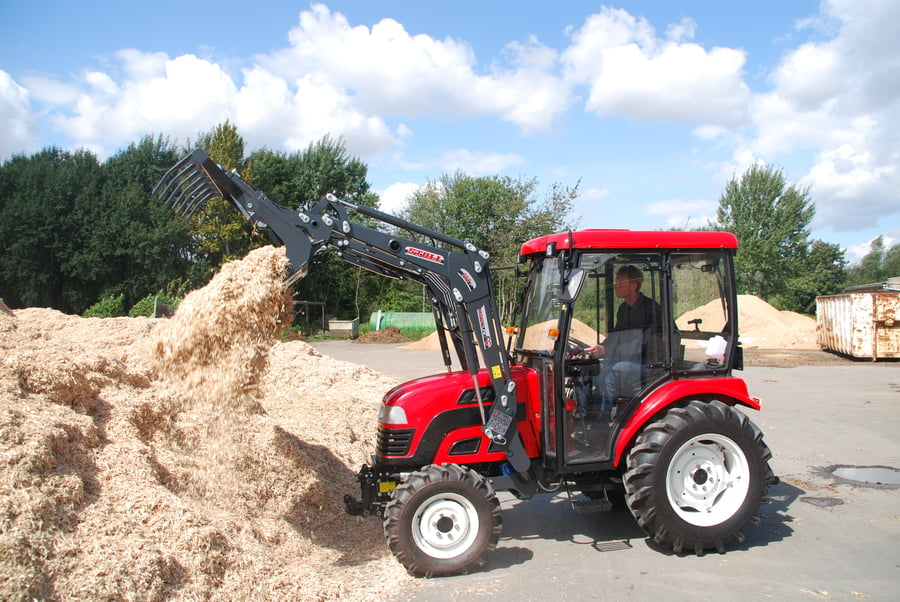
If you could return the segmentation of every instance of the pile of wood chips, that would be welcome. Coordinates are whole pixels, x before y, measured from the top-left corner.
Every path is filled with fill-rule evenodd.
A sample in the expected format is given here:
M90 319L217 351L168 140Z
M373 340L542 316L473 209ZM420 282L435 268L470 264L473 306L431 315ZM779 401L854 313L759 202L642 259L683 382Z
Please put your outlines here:
M321 356L304 342L276 343L273 339L290 307L282 282L286 265L282 250L267 246L226 267L204 288L187 297L172 320L135 318L85 319L46 309L11 310L0 304L0 587L3 600L60 599L266 599L316 600L385 598L395 593L409 577L387 550L379 520L346 516L342 501L344 493L359 494L354 474L375 448L377 402L396 381L373 371Z
M407 343L411 340L405 336L399 328L393 326L389 326L375 331L370 331L353 340L352 343L359 344L382 344Z

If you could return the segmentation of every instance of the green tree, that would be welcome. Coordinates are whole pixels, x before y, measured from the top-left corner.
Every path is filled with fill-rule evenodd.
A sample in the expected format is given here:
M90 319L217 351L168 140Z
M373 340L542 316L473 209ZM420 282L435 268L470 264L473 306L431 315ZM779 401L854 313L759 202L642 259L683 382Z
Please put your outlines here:
M316 203L327 193L332 193L346 201L377 207L377 197L371 193L367 177L368 167L360 159L348 155L343 140L336 140L327 135L320 140L309 145L304 151L290 154L280 153L265 149L252 153L247 162L252 166L255 180L251 183L280 204L293 208L308 208Z
M848 284L853 285L868 284L882 281L882 266L885 254L884 241L883 236L878 236L871 242L869 251L861 260L860 264L853 269L849 275Z
M807 314L814 314L816 310L816 296L834 294L844 289L846 280L846 262L843 251L839 245L814 240L804 257L799 269L792 270L791 275L787 280L785 290L777 296L774 304L782 309Z
M171 281L184 277L189 270L196 250L189 236L187 225L150 195L160 176L177 161L179 154L167 140L148 136L107 160L102 166L103 182L100 196L82 211L84 222L81 227L87 232L85 246L71 258L77 267L77 275L94 288L93 298L122 294L127 308L148 294L165 287Z
M889 278L900 277L900 244L895 244L886 252L882 264L882 272L885 279Z
M242 257L250 250L267 243L266 238L254 230L252 226L237 209L224 199L218 197L212 199L197 211L191 219L191 230L200 254L195 268L208 278L226 262ZM210 158L227 171L237 170L246 181L253 186L254 180L251 166L244 160L245 145L235 126L227 120L211 132L200 134L197 144L206 151Z
M809 225L815 212L808 189L788 186L781 170L755 163L739 178L731 178L720 198L714 228L735 233L741 247L736 259L736 269L739 292L757 295L766 300L786 291L792 272L803 268L809 246Z
M491 254L491 264L494 268L515 265L517 254L523 242L535 237L568 229L573 226L568 220L579 185L569 188L555 182L543 199L538 197L536 180L517 180L507 177L474 177L458 172L452 176L444 175L439 181L430 183L414 194L403 216L409 221L458 239L469 242ZM518 291L513 270L495 270L494 279L499 311L503 320L509 320L518 297Z
M15 156L0 168L0 281L0 294L10 307L39 306L52 307L68 312L78 312L86 307L86 292L78 280L77 268L72 259L85 244L84 209L99 201L102 177L100 167L95 156L88 151L68 152L55 148L49 148L29 157Z
M17 157L0 167L0 284L0 293L11 306L49 306L68 313L80 313L101 298L122 296L123 302L128 304L165 285L169 280L183 276L193 252L183 224L170 212L149 197L155 182L175 161L177 156L166 141L147 138L99 165L94 155L86 151L72 153L50 148L29 157Z
M887 250L883 236L878 236L871 242L868 253L861 259L860 263L848 268L847 285L859 285L883 282L889 278L900 276L900 245L895 245Z

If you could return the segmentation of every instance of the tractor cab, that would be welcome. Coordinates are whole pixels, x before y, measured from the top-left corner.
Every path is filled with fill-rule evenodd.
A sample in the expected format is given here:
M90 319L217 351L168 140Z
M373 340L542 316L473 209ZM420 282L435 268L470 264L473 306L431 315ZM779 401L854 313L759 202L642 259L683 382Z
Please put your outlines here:
M679 381L728 377L734 368L741 368L741 354L737 342L737 322L732 260L737 244L732 234L709 232L638 232L615 230L589 230L539 238L523 246L522 262L531 260L520 322L512 350L518 363L532 367L539 373L541 408L539 430L543 466L548 472L561 474L613 469L619 465L626 441L652 409L644 407L649 403L662 404L679 389Z

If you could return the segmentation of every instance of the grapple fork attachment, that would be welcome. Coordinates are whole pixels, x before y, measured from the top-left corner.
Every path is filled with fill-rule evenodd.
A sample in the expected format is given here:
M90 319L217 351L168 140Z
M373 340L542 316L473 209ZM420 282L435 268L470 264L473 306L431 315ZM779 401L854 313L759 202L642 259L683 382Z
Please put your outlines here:
M275 244L284 246L292 271L288 279L289 284L305 275L310 260L315 251L324 244L325 240L312 240L297 213L273 202L262 193L243 181L237 172L226 172L202 150L198 149L182 159L164 174L154 189L153 194L180 217L189 219L211 199L220 197L228 201L259 229L266 232Z
M208 165L204 170L204 163L209 162L216 170L221 171L203 151L196 150L181 160L165 173L156 186L153 192L167 206L180 216L187 219L193 216L196 211L211 199L217 197L228 198L210 175Z

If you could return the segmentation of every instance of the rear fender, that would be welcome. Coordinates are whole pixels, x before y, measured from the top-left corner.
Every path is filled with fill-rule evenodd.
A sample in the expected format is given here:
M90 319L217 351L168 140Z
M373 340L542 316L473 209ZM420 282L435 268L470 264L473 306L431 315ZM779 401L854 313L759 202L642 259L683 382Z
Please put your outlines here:
M631 415L623 427L616 442L613 461L616 467L620 466L625 453L646 423L663 410L685 399L696 399L715 398L729 405L741 405L757 410L761 409L760 400L750 396L745 382L739 378L717 378L713 379L685 379L668 382L649 394L641 404L635 413Z

